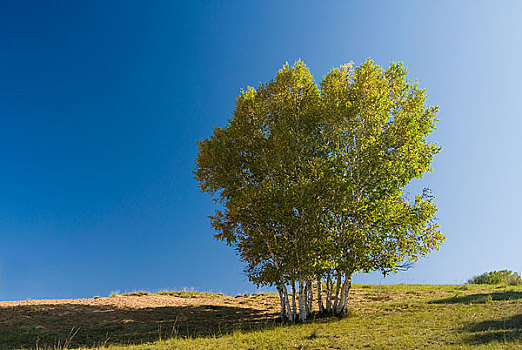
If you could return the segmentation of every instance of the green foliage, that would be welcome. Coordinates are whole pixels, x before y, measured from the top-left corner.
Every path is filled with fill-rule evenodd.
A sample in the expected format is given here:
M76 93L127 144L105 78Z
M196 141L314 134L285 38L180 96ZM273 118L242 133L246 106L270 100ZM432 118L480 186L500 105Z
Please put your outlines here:
M470 284L490 284L494 285L497 284L518 285L522 285L522 280L521 276L517 273L509 270L499 270L497 271L493 271L485 273L473 277L467 282Z
M210 220L217 233L215 237L234 247L246 265L245 271L250 280L258 285L277 285L283 297L286 284L304 286L304 282L321 280L327 275L336 276L338 285L343 277L348 281L353 272L379 270L386 273L398 270L404 261L412 262L438 248L444 239L435 220L436 207L429 189L409 200L404 193L404 187L430 170L433 157L441 148L427 139L435 127L437 107L426 106L427 92L406 79L407 70L400 64L393 64L386 70L368 60L354 70L350 64L330 71L318 87L304 62L298 61L291 67L287 64L277 73L274 79L256 88L249 87L238 96L233 116L225 128L216 127L212 136L198 143L197 167L194 173L203 191L212 194L221 207Z

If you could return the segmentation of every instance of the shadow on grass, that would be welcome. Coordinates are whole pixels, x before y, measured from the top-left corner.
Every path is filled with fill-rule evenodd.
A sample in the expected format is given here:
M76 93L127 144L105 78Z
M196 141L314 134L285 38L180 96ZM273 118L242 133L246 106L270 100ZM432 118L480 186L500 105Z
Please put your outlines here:
M522 314L518 314L510 317L496 320L488 320L469 324L464 330L473 333L468 337L466 338L465 342L471 344L484 344L494 342L506 343L507 342L522 342Z
M271 328L279 324L278 313L267 313L256 309L227 306L206 305L135 308L124 308L107 305L53 304L40 304L36 305L23 305L1 308L0 313L0 349L35 348L37 344L41 347L61 347L67 342L69 347L110 345L115 344L136 344L175 337L197 337L218 336L236 330L251 330Z
M486 303L490 301L500 301L522 299L522 292L516 291L506 291L502 292L497 292L487 293L473 294L461 296L457 296L449 298L435 300L430 302L434 304L456 304L460 303L465 304L482 303Z

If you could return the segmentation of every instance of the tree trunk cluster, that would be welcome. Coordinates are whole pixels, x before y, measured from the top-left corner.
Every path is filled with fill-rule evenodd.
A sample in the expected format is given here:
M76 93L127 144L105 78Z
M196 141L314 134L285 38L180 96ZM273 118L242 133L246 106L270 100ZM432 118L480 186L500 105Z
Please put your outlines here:
M292 280L285 284L281 283L277 285L277 290L279 294L280 300L281 311L280 315L283 320L291 322L306 322L307 318L311 316L313 311L317 317L337 316L342 317L346 315L348 310L348 298L351 287L351 273L344 274L339 272L333 278L329 272L325 277L325 281L319 276L316 281L308 280ZM317 309L313 308L315 294Z

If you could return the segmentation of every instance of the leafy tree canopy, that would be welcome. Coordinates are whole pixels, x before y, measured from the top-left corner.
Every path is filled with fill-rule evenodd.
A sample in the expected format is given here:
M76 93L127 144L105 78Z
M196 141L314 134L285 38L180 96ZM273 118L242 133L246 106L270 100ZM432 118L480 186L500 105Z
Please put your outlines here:
M351 64L330 70L319 87L302 60L290 67L288 63L276 74L276 78L256 88L249 87L238 96L233 116L225 128L215 128L212 136L198 144L199 150L195 175L203 191L211 194L222 206L210 220L217 231L216 237L235 247L246 266L245 270L251 281L259 285L277 285L282 299L283 316L290 319L295 317L296 281L303 296L299 298L300 315L308 312L301 299L307 299L307 286L326 278L328 282L333 276L337 278L334 313L344 313L352 274L359 271L379 270L385 273L398 270L405 261L415 261L440 246L444 239L433 217L437 210L430 192L426 190L411 200L404 196L404 187L430 170L433 157L441 149L427 138L435 127L437 107L426 106L426 91L406 79L407 72L402 64L393 64L385 70L369 59L354 70ZM292 287L293 306L287 301L287 285Z

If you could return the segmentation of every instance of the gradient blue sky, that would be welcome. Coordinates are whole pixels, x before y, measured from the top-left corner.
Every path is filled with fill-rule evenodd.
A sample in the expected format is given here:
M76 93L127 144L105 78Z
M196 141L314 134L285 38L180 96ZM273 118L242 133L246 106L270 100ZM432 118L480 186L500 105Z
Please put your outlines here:
M330 68L352 60L357 64L370 57L381 65L403 60L412 78L428 89L430 103L440 105L438 131L432 136L444 149L434 162L434 172L411 186L412 192L429 185L438 199L440 223L447 239L441 250L415 265L411 270L383 279L379 274L359 275L355 281L370 283L461 283L474 274L494 269L522 270L521 200L522 116L522 1L209 1L205 2L175 1L3 1L0 8L0 300L106 295L115 290L126 291L192 288L231 294L255 290L242 273L242 266L232 249L214 240L207 216L213 213L213 203L206 194L201 194L191 173L195 166L196 140L208 137L216 125L223 126L231 115L239 88L271 79L284 62L302 58L319 81Z

